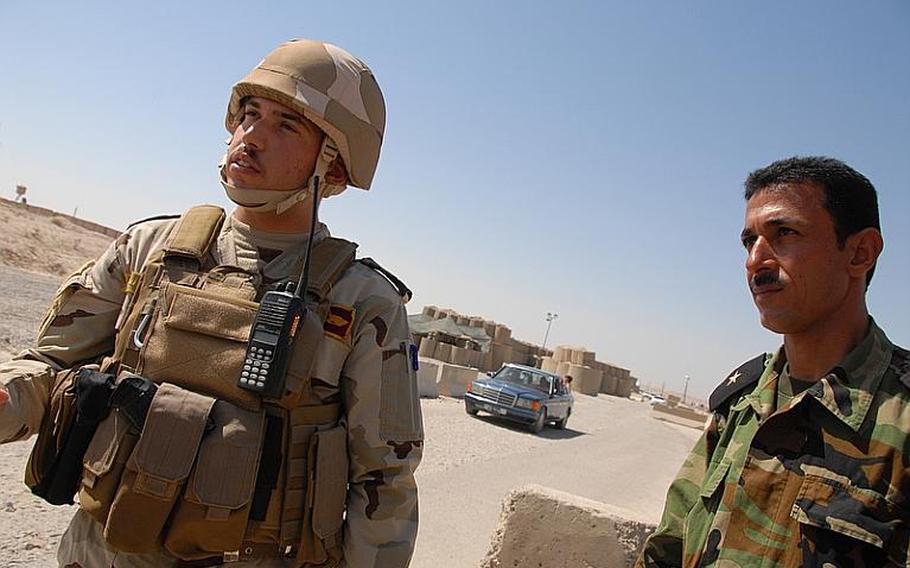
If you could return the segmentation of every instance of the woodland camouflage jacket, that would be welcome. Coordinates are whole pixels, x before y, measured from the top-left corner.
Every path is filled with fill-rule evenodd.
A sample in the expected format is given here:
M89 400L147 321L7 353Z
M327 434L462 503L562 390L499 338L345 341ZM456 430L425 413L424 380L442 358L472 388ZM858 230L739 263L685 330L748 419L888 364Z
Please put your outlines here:
M910 428L910 362L907 351L893 345L871 319L869 334L834 370L780 408L776 408L777 382L785 363L783 349L757 362L755 386L711 405L715 414L670 487L660 525L648 541L636 566L755 566L907 566L910 529L908 432ZM737 381L748 382L747 364L730 375L725 384L733 387Z

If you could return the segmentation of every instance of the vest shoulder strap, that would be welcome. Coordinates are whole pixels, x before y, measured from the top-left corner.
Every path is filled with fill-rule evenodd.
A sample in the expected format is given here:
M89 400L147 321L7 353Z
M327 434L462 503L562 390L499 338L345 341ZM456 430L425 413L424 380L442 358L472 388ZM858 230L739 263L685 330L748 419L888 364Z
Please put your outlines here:
M328 237L314 245L312 252L311 269L309 275L308 292L315 294L322 300L326 298L331 289L351 265L354 261L357 247L357 243L334 237Z
M183 214L164 247L164 257L173 256L187 257L201 263L218 235L226 216L224 210L219 207L211 205L201 205L190 208Z
M764 371L767 358L766 354L762 354L744 363L732 372L728 376L712 393L709 398L709 409L713 412L719 412L724 413L729 404L747 391L753 389Z

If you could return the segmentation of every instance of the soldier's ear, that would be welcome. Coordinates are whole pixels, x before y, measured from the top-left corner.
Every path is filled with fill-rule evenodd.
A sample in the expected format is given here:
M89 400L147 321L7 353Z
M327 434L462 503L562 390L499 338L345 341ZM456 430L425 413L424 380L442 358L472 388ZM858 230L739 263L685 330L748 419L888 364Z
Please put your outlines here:
M349 179L347 171L343 161L340 156L336 156L331 163L325 175L325 180L329 185L347 186Z
M850 255L849 260L848 270L852 277L865 279L866 273L874 267L877 260L883 249L883 239L879 230L873 227L868 227L848 237L846 245Z

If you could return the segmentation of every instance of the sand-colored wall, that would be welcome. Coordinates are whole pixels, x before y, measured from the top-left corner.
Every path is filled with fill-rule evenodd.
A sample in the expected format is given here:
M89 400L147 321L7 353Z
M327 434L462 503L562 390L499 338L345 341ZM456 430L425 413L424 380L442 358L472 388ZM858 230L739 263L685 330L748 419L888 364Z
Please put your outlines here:
M628 398L631 394L634 386L637 380L633 377L629 376L630 377L621 378L617 379L617 383L616 390L613 394L619 396Z
M596 396L600 392L603 373L600 370L572 363L569 363L566 374L572 377L571 387L573 391L588 395Z
M509 494L503 503L499 524L492 538L491 548L481 564L481 568L544 567L575 568L626 568L632 566L647 536L654 531L655 526L622 509L538 485L527 485Z
M558 363L551 357L543 357L541 364L541 369L547 372L556 373L558 368Z
M418 352L419 356L433 358L435 354L435 350L437 345L437 340L429 337L423 337L420 341Z
M440 361L447 362L450 360L451 355L452 345L447 343L438 343L435 348L433 358L434 358Z

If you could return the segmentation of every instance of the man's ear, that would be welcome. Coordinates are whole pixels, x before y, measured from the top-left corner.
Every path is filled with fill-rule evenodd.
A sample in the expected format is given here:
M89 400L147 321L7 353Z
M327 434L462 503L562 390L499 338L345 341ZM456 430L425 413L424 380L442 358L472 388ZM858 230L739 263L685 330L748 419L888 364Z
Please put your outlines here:
M865 274L874 267L877 260L883 249L884 244L882 236L879 230L873 227L868 227L848 237L847 242L847 246L850 253L850 261L848 269L852 276L865 278Z
M347 186L349 179L343 160L340 156L336 156L331 163L325 175L325 181L330 185Z

